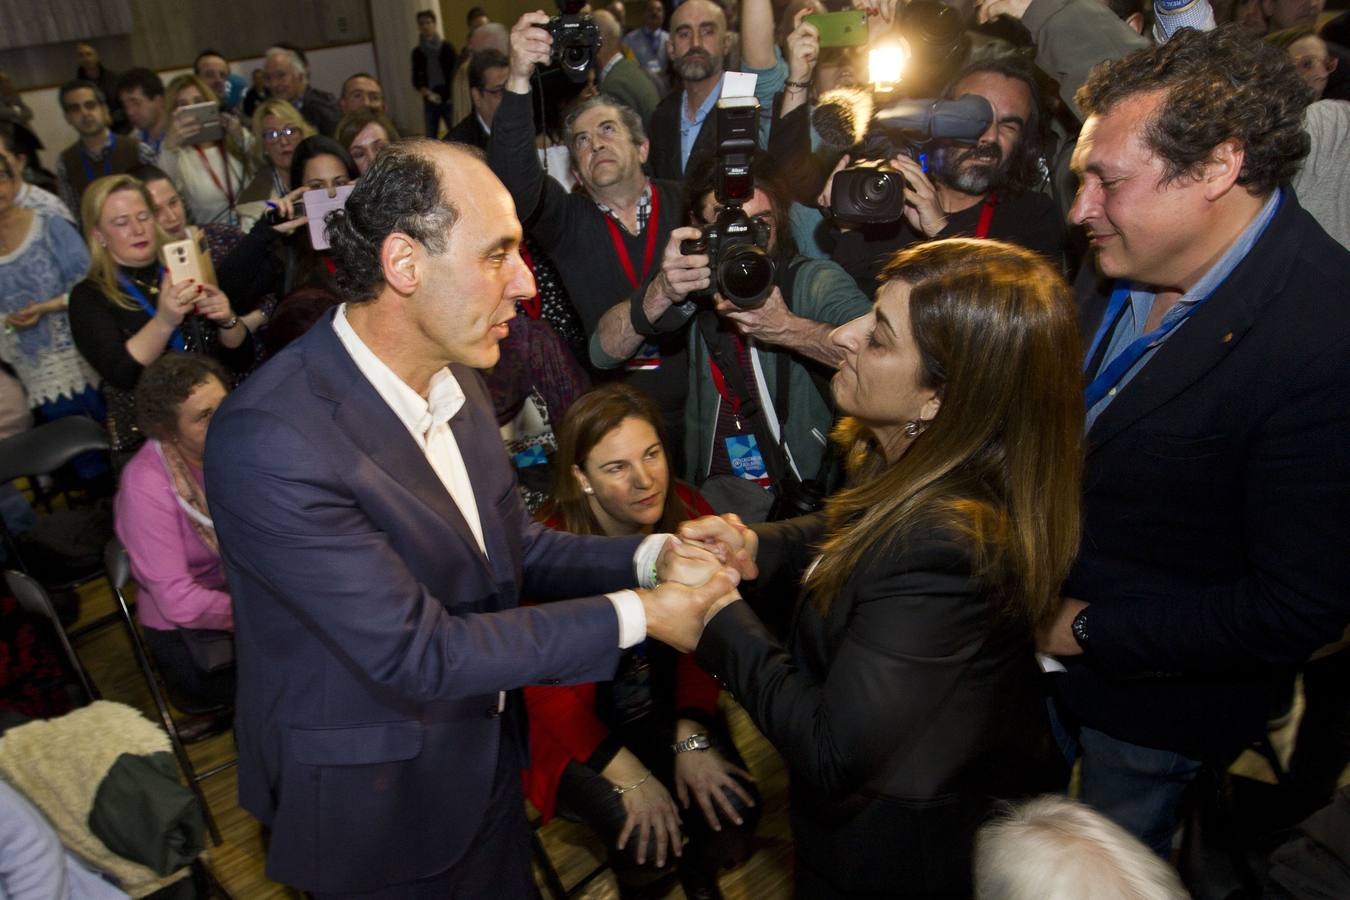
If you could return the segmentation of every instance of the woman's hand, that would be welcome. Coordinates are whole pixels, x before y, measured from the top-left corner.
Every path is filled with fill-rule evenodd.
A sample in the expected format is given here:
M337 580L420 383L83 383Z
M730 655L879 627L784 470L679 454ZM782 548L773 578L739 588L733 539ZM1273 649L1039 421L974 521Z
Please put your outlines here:
M64 299L59 297L51 300L31 303L8 315L5 321L11 327L22 330L35 326L42 317L50 313L59 311L64 308Z
M633 856L639 864L646 864L649 848L654 851L653 862L659 868L665 867L668 850L678 857L682 852L683 837L679 828L680 817L674 801L659 780L653 776L631 751L623 747L601 774L616 787L629 787L641 781L641 786L627 790L620 795L626 814L624 825L619 834L616 845L619 849L624 849L631 839L637 841Z
M190 312L203 293L203 285L191 279L175 284L170 283L167 268L161 279L159 297L154 318L169 327L176 328L181 324L185 315Z
M195 312L219 326L235 317L228 298L219 288L213 285L203 284L195 305Z
M681 523L679 534L683 540L697 542L713 553L723 565L736 569L742 579L749 580L756 578L759 573L755 561L758 545L758 536L732 512L721 516L706 516Z
M297 204L303 194L308 188L304 186L300 186L281 197L269 202L276 211L278 223L273 226L275 231L285 234L291 233L306 225L308 220L306 215L297 215Z
M709 825L714 831L720 831L723 818L740 826L744 821L729 797L729 792L739 797L746 806L754 806L754 800L733 775L748 781L754 780L748 772L730 763L714 749L686 751L675 755L674 777L677 794L682 808L689 809L691 796L697 803Z
M683 541L673 535L663 548L656 561L656 574L660 581L676 581L690 587L700 587L721 569L721 563L715 553L698 543Z
M815 25L804 21L805 17L813 12L812 7L807 6L798 11L794 20L794 28L786 38L788 70L788 80L799 83L810 81L819 56L819 31Z

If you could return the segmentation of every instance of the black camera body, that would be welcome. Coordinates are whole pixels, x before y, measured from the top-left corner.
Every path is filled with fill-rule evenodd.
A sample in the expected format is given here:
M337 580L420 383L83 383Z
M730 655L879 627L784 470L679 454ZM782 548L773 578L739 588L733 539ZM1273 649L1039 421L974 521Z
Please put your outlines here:
M921 162L923 149L934 140L975 144L994 118L992 108L985 97L967 94L956 100L919 99L902 101L875 113L865 139L853 150L853 162L835 175L831 192L831 213L841 224L864 225L895 222L903 216L905 181L903 173L884 167L887 161L902 154Z
M717 145L717 180L715 195L720 209L715 222L702 226L700 239L681 241L680 252L685 255L708 254L716 291L737 306L748 309L760 306L772 291L776 267L768 251L770 232L769 226L746 215L742 207L754 194L752 166L758 140L759 104L753 97L719 99L716 109Z
M581 12L586 3L576 0L557 0L561 15L551 18L543 27L552 36L552 62L557 65L573 83L586 82L588 72L603 41L598 27L591 16Z

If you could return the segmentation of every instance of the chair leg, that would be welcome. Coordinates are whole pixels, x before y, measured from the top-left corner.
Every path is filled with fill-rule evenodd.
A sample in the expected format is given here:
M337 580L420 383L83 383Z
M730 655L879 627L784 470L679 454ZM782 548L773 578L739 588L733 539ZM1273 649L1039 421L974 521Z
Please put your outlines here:
M569 895L549 857L540 837L537 827L531 826L532 851L536 862L543 874L547 889L553 900L567 900Z

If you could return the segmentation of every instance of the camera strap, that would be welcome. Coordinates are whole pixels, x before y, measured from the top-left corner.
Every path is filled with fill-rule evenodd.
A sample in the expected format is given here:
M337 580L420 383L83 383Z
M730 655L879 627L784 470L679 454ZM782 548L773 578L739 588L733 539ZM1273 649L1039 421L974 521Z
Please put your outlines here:
M659 191L655 184L649 182L651 189L651 201L646 230L642 273L640 279L636 273L620 227L611 214L604 214L604 219L621 266L634 289L641 287L651 269L655 251L656 235L659 228Z
M230 173L229 156L222 143L220 150L224 169L224 185L216 174L206 153L200 145L192 145L199 157L211 180L227 201L227 206L232 209L235 205L235 198Z

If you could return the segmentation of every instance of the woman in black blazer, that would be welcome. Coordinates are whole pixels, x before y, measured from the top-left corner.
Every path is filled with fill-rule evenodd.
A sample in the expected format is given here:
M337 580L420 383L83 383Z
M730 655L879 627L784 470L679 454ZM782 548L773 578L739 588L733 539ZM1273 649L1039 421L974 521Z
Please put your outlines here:
M819 515L758 528L760 579L806 571L785 649L734 594L714 607L695 655L701 666L719 676L786 760L792 773L791 815L797 852L797 894L802 897L959 896L970 894L973 834L995 802L1062 787L1066 766L1051 738L1033 650L1033 631L1055 614L1059 588L1078 545L1082 420L1077 320L1066 284L1046 262L1030 251L991 241L949 240L899 253L886 268L873 312L833 332L844 357L831 389L844 419L834 435L847 452L850 480Z

